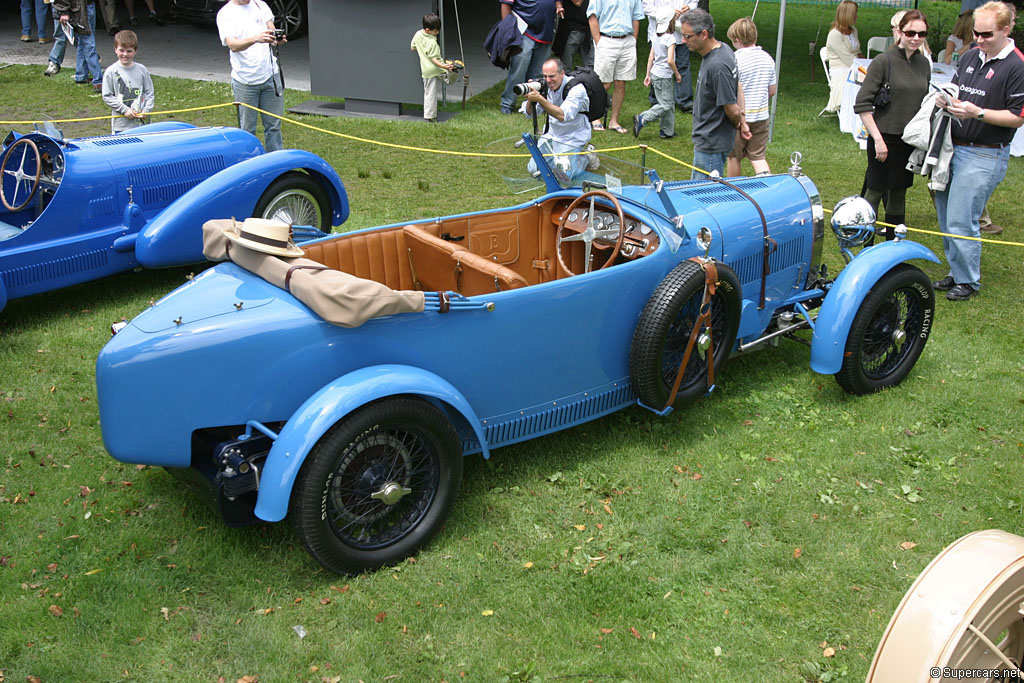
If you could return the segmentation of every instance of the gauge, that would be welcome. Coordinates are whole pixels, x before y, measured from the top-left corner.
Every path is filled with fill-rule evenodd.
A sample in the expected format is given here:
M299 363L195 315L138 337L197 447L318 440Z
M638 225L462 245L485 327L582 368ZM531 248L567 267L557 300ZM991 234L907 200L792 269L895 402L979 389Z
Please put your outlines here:
M568 221L571 222L576 222L578 218L578 216L577 212L573 211L569 216Z
M640 224L640 231L642 235L646 235L650 233L651 229L648 225L644 224Z

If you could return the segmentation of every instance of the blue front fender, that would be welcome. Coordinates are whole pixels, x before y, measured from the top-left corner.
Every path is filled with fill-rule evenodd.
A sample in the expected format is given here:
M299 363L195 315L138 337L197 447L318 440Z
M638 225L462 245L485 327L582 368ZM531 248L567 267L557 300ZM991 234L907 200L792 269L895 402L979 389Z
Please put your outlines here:
M820 309L815 325L812 341L810 367L820 374L836 374L841 368L846 342L852 322L864 299L870 290L880 278L897 264L914 259L923 259L938 263L938 258L927 248L915 242L901 241L891 241L882 243L864 250L844 268L831 287Z
M472 428L486 458L490 455L476 413L459 391L439 376L415 367L403 365L382 365L357 370L341 377L321 389L307 400L287 422L269 452L261 476L255 515L262 520L275 522L285 518L294 481L309 451L334 424L363 405L381 398L398 395L415 395L433 398L449 405L459 412Z
M234 217L240 220L252 216L260 197L274 179L291 170L304 169L318 182L327 194L332 207L334 225L339 225L347 219L349 211L347 196L341 182L333 168L321 158L305 150L287 149L253 157L224 169L204 180L173 202L140 231L136 244L136 257L140 264L148 268L173 266L203 261L201 226L208 220Z

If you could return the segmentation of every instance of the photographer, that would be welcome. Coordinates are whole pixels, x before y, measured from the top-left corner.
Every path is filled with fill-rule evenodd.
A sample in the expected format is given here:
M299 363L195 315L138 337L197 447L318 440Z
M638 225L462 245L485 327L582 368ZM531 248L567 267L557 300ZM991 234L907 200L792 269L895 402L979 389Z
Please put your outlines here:
M525 91L521 111L528 117L536 116L538 105L547 115L547 126L538 141L538 147L543 154L554 154L549 163L556 176L563 174L570 179L580 174L591 164L596 165L597 158L591 154L572 154L586 151L591 138L591 127L587 114L590 104L586 88L579 84L570 76L565 75L564 66L558 58L551 58L544 62L542 68L544 84L529 83L516 86L518 92ZM537 174L536 163L531 159L527 167L531 174Z
M280 117L284 114L283 86L277 61L271 47L286 42L282 32L274 30L273 15L264 0L231 0L217 12L217 25L222 44L230 49L230 56L232 87L235 100L277 116L262 115L266 152L283 149ZM257 112L247 107L239 107L239 127L255 136L257 125Z

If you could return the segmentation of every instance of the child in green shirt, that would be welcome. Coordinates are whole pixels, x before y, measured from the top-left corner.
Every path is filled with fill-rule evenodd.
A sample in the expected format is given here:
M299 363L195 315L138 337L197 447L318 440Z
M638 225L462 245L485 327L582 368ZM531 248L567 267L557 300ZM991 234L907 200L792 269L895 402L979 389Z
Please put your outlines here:
M441 91L441 81L445 73L453 70L454 66L441 59L441 53L437 38L440 32L441 23L438 14L428 13L422 19L423 29L415 33L411 42L411 50L417 52L419 57L424 89L424 118L429 121L436 122L437 110L437 101Z

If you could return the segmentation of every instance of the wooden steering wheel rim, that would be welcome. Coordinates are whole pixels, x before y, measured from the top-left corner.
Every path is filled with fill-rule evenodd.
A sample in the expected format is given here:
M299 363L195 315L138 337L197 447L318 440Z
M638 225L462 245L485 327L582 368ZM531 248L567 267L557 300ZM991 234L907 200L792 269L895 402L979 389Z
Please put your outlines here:
M0 201L6 209L13 212L20 211L29 203L39 187L42 168L38 145L29 138L24 137L15 141L7 150L0 164ZM31 188L25 200L20 204L15 206L10 203L4 191L3 176L8 173L15 174L7 170L7 166L15 149L22 144L28 146L34 154L36 169ZM15 180L15 200L17 196L17 189L25 178ZM23 169L19 168L19 172ZM22 165L24 160L23 156Z
M602 197L611 203L618 216L618 234L613 250L602 266L598 270L609 267L615 260L620 252L624 240L625 228L625 218L620 202L615 196L608 192L601 190L592 190L583 193L572 202L563 213L556 232L556 256L560 265L565 272L571 275L579 275L568 267L563 257L561 247L563 240L561 236L563 231L573 210L584 201L593 197ZM584 273L590 272L589 267L589 260L586 261ZM587 220L593 222L592 213Z

